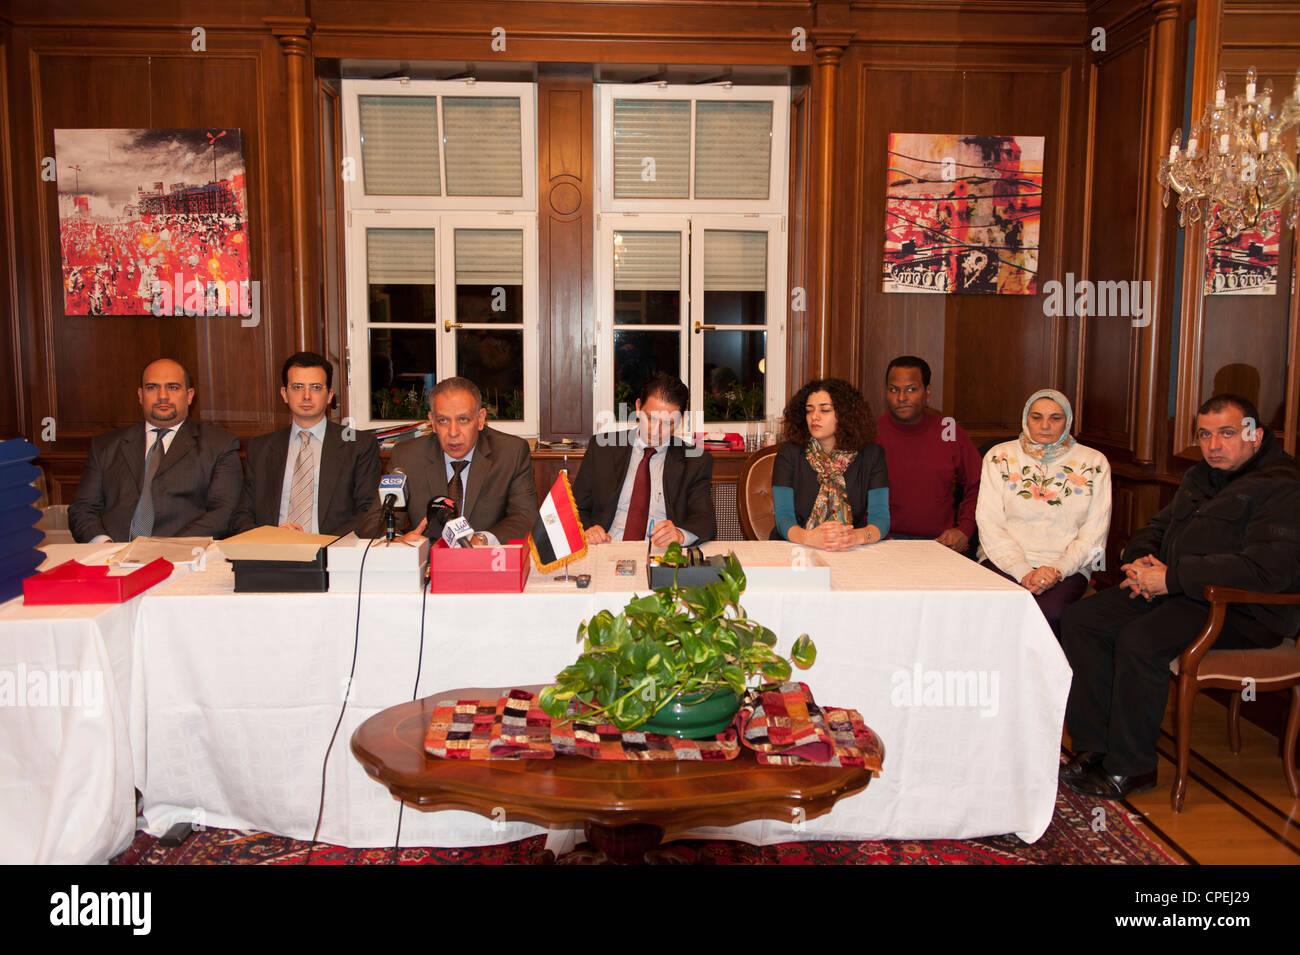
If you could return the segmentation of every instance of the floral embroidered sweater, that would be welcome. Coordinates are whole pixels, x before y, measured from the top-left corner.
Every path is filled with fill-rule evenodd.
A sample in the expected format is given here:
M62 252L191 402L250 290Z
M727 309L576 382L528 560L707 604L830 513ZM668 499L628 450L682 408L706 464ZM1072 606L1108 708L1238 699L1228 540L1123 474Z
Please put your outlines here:
M1109 464L1104 454L1078 444L1065 456L1046 466L1025 454L1017 439L994 446L985 456L976 515L980 546L976 557L987 560L1019 581L1036 566L1051 565L1065 577L1077 572L1089 573L1104 553L1111 515L1111 481Z

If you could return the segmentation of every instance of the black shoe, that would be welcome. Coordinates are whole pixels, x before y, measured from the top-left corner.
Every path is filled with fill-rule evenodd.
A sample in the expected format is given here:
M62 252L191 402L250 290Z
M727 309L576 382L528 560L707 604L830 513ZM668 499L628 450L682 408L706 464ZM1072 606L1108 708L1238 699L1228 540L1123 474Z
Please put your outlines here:
M1130 795L1149 791L1155 788L1157 781L1157 771L1131 776L1109 775L1099 763L1090 774L1077 779L1063 779L1064 783L1076 793L1111 800L1118 800L1126 798Z
M1105 754L1089 751L1080 751L1066 763L1060 765L1058 778L1063 781L1082 778L1090 774L1094 767L1099 767Z

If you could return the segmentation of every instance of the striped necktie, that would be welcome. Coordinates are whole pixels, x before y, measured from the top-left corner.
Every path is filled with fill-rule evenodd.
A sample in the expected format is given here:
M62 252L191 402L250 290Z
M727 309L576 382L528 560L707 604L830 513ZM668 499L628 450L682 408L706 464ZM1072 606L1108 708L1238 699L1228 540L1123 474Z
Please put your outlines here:
M299 431L301 442L295 463L288 508L288 522L297 524L310 533L314 499L314 462L310 446L311 433L305 431Z

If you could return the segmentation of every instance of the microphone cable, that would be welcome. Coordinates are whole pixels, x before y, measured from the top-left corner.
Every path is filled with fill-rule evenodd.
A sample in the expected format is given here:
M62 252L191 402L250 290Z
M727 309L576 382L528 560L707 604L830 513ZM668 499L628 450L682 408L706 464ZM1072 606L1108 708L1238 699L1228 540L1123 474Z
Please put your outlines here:
M322 763L321 780L321 789L318 815L310 846L302 865L309 865L312 853L317 844L322 823L325 798L326 774L329 758L343 720L351 692L358 654L362 596L365 564L369 550L374 543L374 539L369 539L363 553L358 576L357 606L354 633L354 645L349 675L342 705Z
M416 675L412 693L412 701L417 700L422 668L426 604L431 582L432 546L422 589L419 638ZM398 864L398 857L402 823L405 801L399 799L399 811L391 864Z

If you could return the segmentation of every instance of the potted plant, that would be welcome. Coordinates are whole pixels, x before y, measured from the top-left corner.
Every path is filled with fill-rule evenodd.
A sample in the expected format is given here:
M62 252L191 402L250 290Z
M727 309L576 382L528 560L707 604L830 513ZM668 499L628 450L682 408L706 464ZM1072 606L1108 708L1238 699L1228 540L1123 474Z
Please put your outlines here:
M775 654L776 634L747 616L739 601L747 578L733 553L726 558L721 580L702 587L678 588L675 572L673 585L631 600L618 615L603 610L578 627L584 650L575 662L557 675L555 684L542 689L539 706L554 719L562 719L574 698L586 706L583 720L604 720L624 731L637 728L688 738L714 736L730 723L750 682L760 677L763 683L782 683L790 677L792 664L804 670L815 661L816 647L806 633L795 640L789 661ZM679 545L671 544L660 561L676 568L687 563Z

